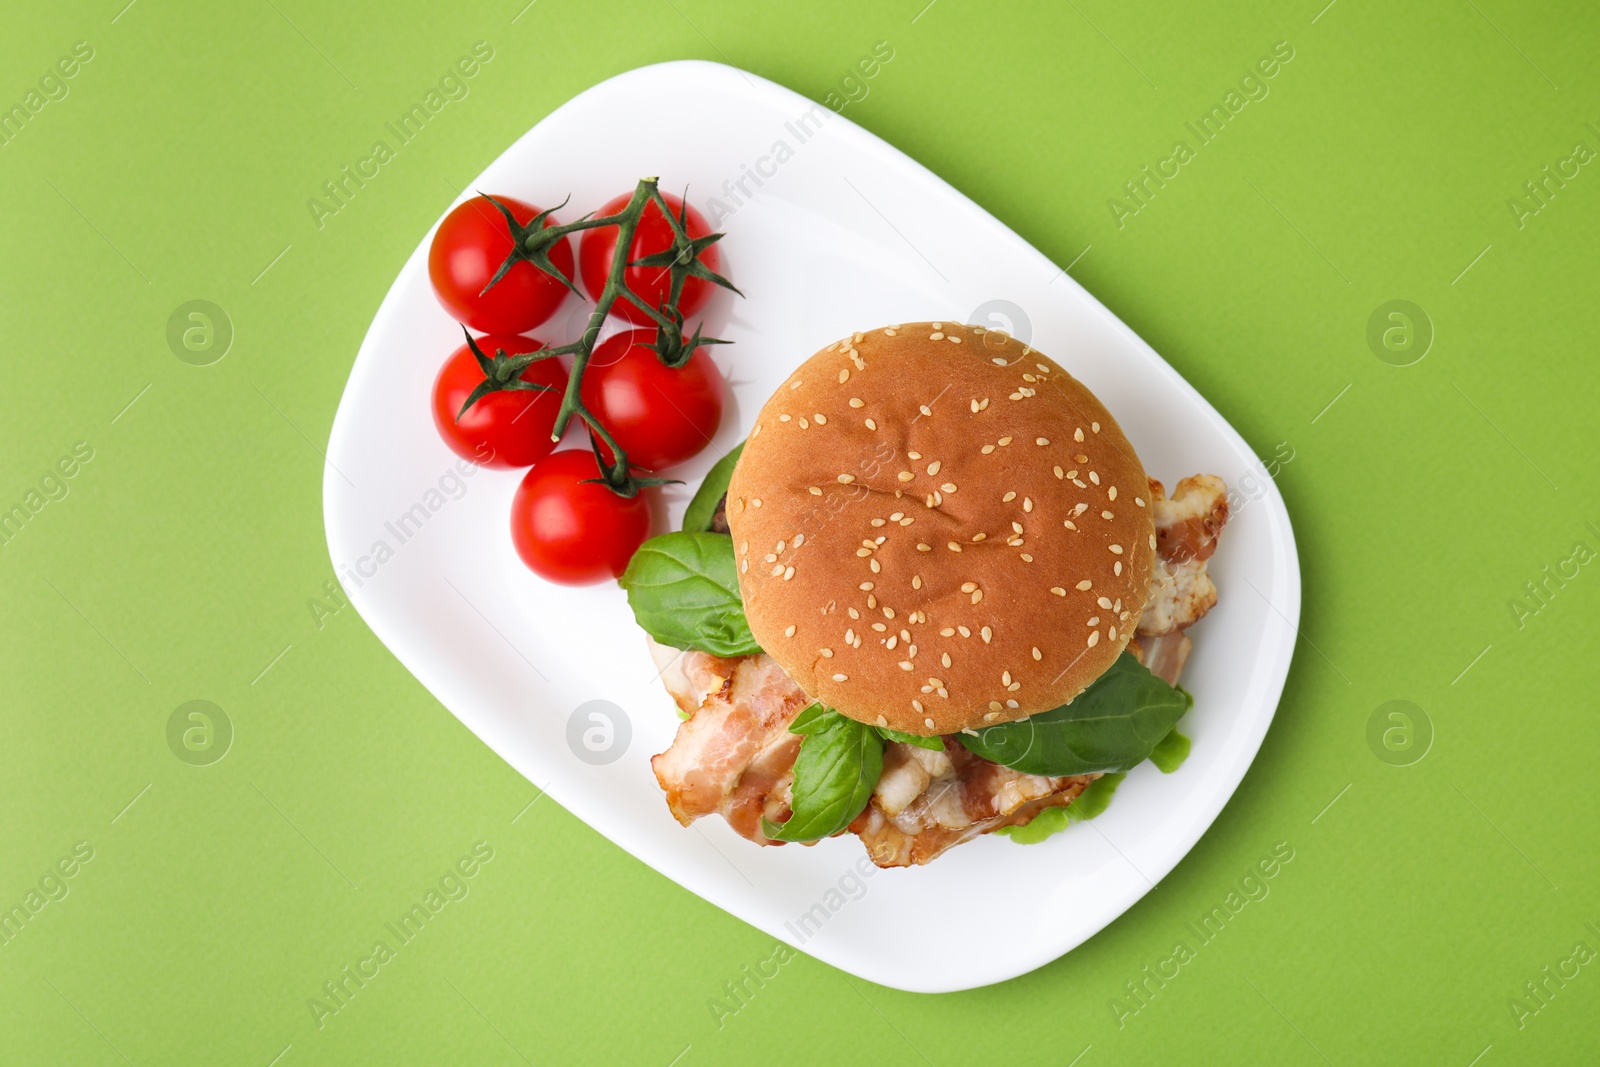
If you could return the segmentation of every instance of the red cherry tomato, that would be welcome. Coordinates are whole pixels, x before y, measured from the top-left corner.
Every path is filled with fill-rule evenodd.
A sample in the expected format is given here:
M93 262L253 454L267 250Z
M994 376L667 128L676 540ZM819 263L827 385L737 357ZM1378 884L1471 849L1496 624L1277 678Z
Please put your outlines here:
M583 286L592 299L598 299L612 265L619 230L611 225L584 230L579 249L579 270ZM628 256L630 261L671 249L673 241L671 226L654 202L647 204L636 228ZM624 285L653 308L659 308L670 294L670 277L666 267L627 267L624 272ZM678 307L687 320L709 300L712 283L690 276L684 283ZM650 317L623 297L612 304L611 313L637 325L651 325ZM705 236L713 232L702 215L690 206L685 227L691 239ZM717 247L713 244L700 255L700 262L711 271L718 272L720 259ZM597 214L603 216L615 214L627 205L632 194L624 194L607 203ZM683 200L669 194L662 195L676 217L683 210Z
M648 537L651 520L649 505L643 493L630 499L619 496L604 484L584 481L601 475L591 451L571 449L555 452L538 462L525 476L514 497L511 513L511 536L519 556L531 570L550 581L568 585L589 584L620 576L635 552Z
M529 467L550 453L554 446L551 435L567 376L556 358L531 363L519 376L525 381L553 386L553 391L498 390L481 397L457 420L457 415L470 393L486 378L469 347L464 344L449 356L435 382L432 401L433 421L448 446L457 454L485 466L500 468ZM499 350L512 356L532 352L545 346L540 341L526 337L489 335L475 340L481 352L493 358Z
M702 347L681 367L671 369L662 363L653 349L654 331L636 330L614 334L596 347L581 384L581 399L627 453L630 465L656 471L683 462L707 446L717 429L723 413L723 383L717 368ZM602 444L602 451L610 461L610 451Z
M518 262L487 291L483 291L514 247L504 216L487 200L479 196L456 207L438 226L429 253L429 274L439 301L454 318L483 333L516 334L529 330L548 320L564 300L566 287L528 262ZM564 238L548 252L551 260L566 277L573 277L573 255L570 241ZM495 196L520 223L527 224L541 209L511 197Z

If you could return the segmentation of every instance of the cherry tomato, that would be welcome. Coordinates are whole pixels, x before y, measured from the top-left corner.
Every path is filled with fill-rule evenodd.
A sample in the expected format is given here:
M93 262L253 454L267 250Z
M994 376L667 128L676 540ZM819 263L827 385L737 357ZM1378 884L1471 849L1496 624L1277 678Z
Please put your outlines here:
M517 263L485 293L484 289L514 247L504 216L487 200L479 196L456 207L438 226L429 253L429 272L438 300L453 317L482 333L520 334L548 320L561 304L568 289L527 261ZM548 252L551 260L566 277L573 277L573 255L570 241L564 238ZM495 196L521 224L529 222L541 209L511 197Z
M612 264L619 232L615 226L603 226L583 231L579 250L579 271L583 286L593 300L599 298ZM628 256L629 261L671 249L673 241L671 226L654 202L647 204L636 228ZM652 307L660 307L670 294L670 277L666 267L627 267L624 272L624 285ZM712 283L690 276L684 283L678 306L686 320L709 300ZM612 305L611 313L637 325L651 325L649 316L624 298L619 298ZM691 239L705 236L713 232L702 215L691 206L687 213L686 230ZM701 254L700 261L711 271L718 272L720 259L717 247L713 244ZM597 214L603 216L615 214L627 205L632 194L624 194L607 203ZM682 210L684 201L669 194L662 195L676 217Z
M598 466L590 450L569 449L552 453L529 470L515 494L511 512L511 536L519 556L530 569L551 582L579 586L621 576L634 553L648 537L651 523L649 504L643 493L630 499L619 496L604 484L584 481L601 476Z
M435 382L432 400L433 421L448 446L459 455L488 467L503 468L528 467L548 455L555 446L550 437L568 377L556 359L537 360L520 374L521 380L552 386L554 391L497 390L479 398L458 420L457 415L469 395L486 378L469 347L464 344L449 356ZM532 352L545 346L540 341L522 336L489 335L475 340L480 350L492 359L500 349L510 356Z
M630 465L653 471L679 464L698 453L708 444L718 428L723 413L723 383L717 368L702 347L681 367L671 369L662 363L653 349L654 331L635 330L614 334L596 347L581 384L581 399L627 453ZM601 447L607 459L611 459L609 448Z

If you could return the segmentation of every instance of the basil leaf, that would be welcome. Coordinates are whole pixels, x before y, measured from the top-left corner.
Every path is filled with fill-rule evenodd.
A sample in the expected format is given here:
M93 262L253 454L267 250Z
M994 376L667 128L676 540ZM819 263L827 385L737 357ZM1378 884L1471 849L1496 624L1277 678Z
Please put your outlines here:
M1163 773L1170 774L1181 766L1191 752L1192 741L1175 727L1157 745L1150 755L1150 761Z
M1192 704L1191 696L1155 677L1129 653L1123 653L1111 668L1071 703L1016 721L958 735L962 744L977 755L1027 773L1048 776L1069 776L1095 772L1128 771L1148 757Z
M1106 810L1118 786L1125 777L1124 772L1104 775L1090 783L1078 797L1065 806L1046 808L1026 824L1002 827L993 832L1009 837L1019 844L1036 844L1065 829L1071 824L1096 817Z
M658 642L675 648L700 650L725 658L761 652L749 629L739 592L731 537L717 533L667 533L645 542L633 556L619 582L640 626Z
M712 466L686 509L682 523L682 531L687 532L711 532L712 522L718 503L727 491L731 476L744 447L743 442Z
M945 748L942 738L938 736L931 737L912 734L881 727L873 727L885 741L895 741L913 745L927 749L942 752Z
M815 704L801 713L790 730L805 735L794 765L791 819L780 825L763 818L761 832L771 840L801 842L821 839L843 830L866 806L882 772L883 741L874 728Z

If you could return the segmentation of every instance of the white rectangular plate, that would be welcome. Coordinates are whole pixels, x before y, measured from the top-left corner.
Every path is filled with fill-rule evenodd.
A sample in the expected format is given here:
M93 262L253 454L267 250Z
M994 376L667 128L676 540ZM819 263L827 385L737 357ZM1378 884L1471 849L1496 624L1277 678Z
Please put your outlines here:
M1034 248L928 170L841 116L774 84L724 65L686 61L635 69L584 92L535 126L468 186L551 206L572 195L560 218L573 219L651 174L701 208L722 231L723 269L747 295L719 293L706 312L707 333L736 342L713 351L731 385L730 404L714 446L681 471L656 530L677 519L704 470L743 437L751 415L797 363L840 336L882 324L947 318L1007 327L1059 361L1115 413L1151 473L1170 484L1190 472L1216 472L1236 491L1234 515L1212 565L1221 603L1194 632L1196 647L1184 680L1196 703L1182 726L1195 742L1187 764L1169 776L1145 763L1129 775L1106 814L1032 847L989 836L959 847L926 868L876 872L853 836L804 847L756 848L713 818L685 830L670 817L647 760L668 746L679 723L620 590L612 583L577 589L548 585L522 567L508 537L508 506L522 472L480 470L464 478L429 420L431 380L462 335L429 290L426 234L388 292L360 349L333 426L324 485L326 537L347 594L374 632L445 706L507 762L599 832L676 882L767 933L852 974L905 991L945 992L1007 980L1063 955L1129 908L1184 856L1220 812L1254 757L1272 718L1291 661L1301 596L1291 525L1280 496L1243 438L1143 341ZM608 764L580 761L568 739L571 713L592 699L620 707ZM575 297L536 336L554 345L577 335L586 306ZM980 920L978 937L928 937L953 915ZM1003 906L1007 921L981 924L983 914ZM660 121L662 101L673 101L673 122Z

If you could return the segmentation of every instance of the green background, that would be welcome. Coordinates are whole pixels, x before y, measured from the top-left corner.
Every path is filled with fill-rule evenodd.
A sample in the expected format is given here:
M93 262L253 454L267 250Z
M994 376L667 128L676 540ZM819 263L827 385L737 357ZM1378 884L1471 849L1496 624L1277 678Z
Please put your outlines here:
M9 909L79 840L95 852L0 954L0 1059L21 1063L381 1063L928 1061L1542 1064L1593 1060L1600 1042L1600 965L1590 963L1518 1022L1510 1001L1583 942L1600 948L1595 819L1596 564L1529 601L1523 587L1599 541L1594 446L1600 169L1590 163L1520 220L1506 202L1584 143L1600 150L1596 15L1586 4L1324 2L1014 5L674 0L634 5L556 0L348 6L288 0L232 5L110 1L9 6L0 40L0 102L17 101L80 40L95 56L0 152L6 386L0 408L0 507L15 504L80 440L94 455L1 551L0 904ZM1254 767L1211 831L1153 893L1069 957L1001 986L937 998L892 992L799 957L719 1026L707 1003L773 943L629 858L520 779L428 695L348 608L318 625L308 605L333 575L322 532L321 454L354 352L398 267L458 188L553 107L611 74L672 57L724 59L820 100L881 39L896 53L846 114L953 182L1061 264L1195 383L1264 457L1288 443L1278 480L1297 527L1304 577L1303 636L1278 716ZM305 204L478 39L496 50L470 88L320 230ZM479 840L495 853L455 902L320 1030L305 1003ZM1295 856L1225 931L1120 1027L1109 1004L1281 841ZM1224 130L1120 228L1107 201L1154 164L1280 40L1295 56ZM177 360L165 341L168 315L193 298L224 307L237 333L227 357L203 369ZM222 762L190 767L168 750L167 719L191 698L222 706L237 733ZM1396 368L1368 348L1368 317L1392 298L1420 304L1437 334L1424 360ZM1436 735L1423 760L1393 767L1368 747L1368 717L1387 700L1414 701ZM928 935L980 952L985 922L1028 922L1028 906L997 890Z

